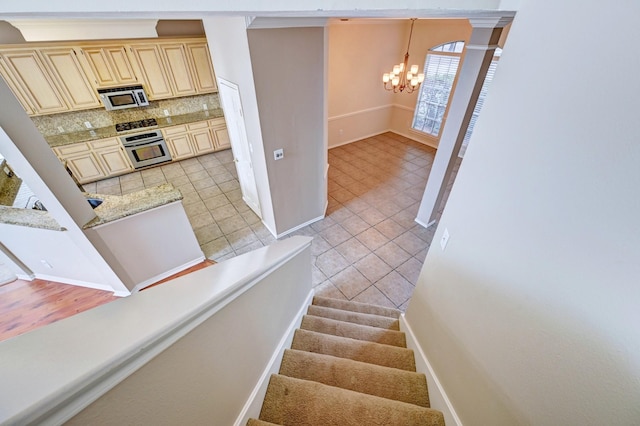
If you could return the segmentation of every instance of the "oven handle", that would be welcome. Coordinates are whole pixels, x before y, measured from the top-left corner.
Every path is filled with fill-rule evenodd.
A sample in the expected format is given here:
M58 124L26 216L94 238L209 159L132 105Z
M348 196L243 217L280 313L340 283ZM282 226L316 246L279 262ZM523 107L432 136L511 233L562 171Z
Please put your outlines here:
M132 142L123 143L123 146L126 148L142 146L160 142L164 142L164 138L158 138L154 139L150 139L138 141L131 143Z

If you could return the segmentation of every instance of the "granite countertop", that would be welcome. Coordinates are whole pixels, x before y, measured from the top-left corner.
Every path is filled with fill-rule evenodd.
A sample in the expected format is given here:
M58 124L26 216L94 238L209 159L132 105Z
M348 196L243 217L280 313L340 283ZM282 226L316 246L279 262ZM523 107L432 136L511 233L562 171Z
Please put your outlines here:
M44 229L58 231L65 231L66 229L58 224L51 216L48 212L39 210L15 208L6 206L0 206L0 223Z
M164 184L157 186L121 196L98 194L86 194L87 197L95 198L103 200L103 203L93 210L98 216L83 226L83 230L107 223L177 201L182 200L182 194L170 184Z
M116 132L115 125L106 127L96 128L84 131L45 136L45 138L51 147L56 147L80 142L84 142L142 132L145 130L161 129L165 127L190 123L223 117L224 115L221 108L217 108L180 115L173 116L151 117L157 120L158 126L137 129L121 132Z

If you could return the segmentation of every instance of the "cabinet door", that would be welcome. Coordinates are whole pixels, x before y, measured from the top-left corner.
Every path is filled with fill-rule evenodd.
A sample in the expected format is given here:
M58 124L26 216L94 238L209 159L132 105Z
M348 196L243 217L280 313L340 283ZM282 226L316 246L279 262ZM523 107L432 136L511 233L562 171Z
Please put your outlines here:
M35 49L18 49L3 52L3 57L5 65L10 77L17 85L21 87L23 96L28 99L35 114L48 114L68 111L69 108L60 92L56 87L51 77L37 53Z
M185 49L184 44L180 43L171 43L169 44L159 44L161 50L162 50L165 63L173 91L174 96L185 96L195 94L196 91Z
M231 148L231 146L225 121L224 118L218 118L216 119L209 120L209 125L211 129L211 132L214 138L215 146L216 150L221 150Z
M191 66L193 73L196 89L198 93L217 92L217 86L209 50L206 42L194 42L192 43L186 43L186 47Z
M85 183L95 181L106 177L107 176L100 166L98 161L91 152L82 154L78 154L64 158L64 160L73 174L80 183Z
M15 96L21 104L27 114L31 115L35 114L35 111L28 99L28 98L21 89L18 82L14 81L11 74L8 69L3 58L0 55L0 73L3 77Z
M181 135L169 137L165 139L173 160L174 161L192 157L195 155L188 133L186 133Z
M190 124L189 127L192 143L193 141L193 147L196 155L205 154L203 153L213 152L215 148L214 140L211 133L207 122L198 123Z
M72 109L80 109L97 108L101 107L101 103L80 64L73 49L69 47L62 47L60 48L44 48L39 50L40 54L59 87Z
M94 77L94 81L97 87L136 84L138 81L128 57L124 46L116 46L88 47L84 47L80 49Z
M160 51L156 45L148 44L130 45L131 52L138 68L142 79L145 83L145 89L149 99L160 99L172 97L173 93L167 74Z
M94 155L99 161L107 176L112 176L127 173L133 170L133 166L131 164L123 147L117 138L112 138L88 143L93 149Z

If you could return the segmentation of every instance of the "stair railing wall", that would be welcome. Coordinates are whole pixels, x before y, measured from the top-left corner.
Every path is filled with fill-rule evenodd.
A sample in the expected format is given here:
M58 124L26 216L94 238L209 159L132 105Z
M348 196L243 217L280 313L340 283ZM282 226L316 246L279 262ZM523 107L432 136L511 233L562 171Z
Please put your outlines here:
M0 374L6 393L0 390L0 423L29 424L183 424L233 424L302 306L311 293L310 237L293 237L204 269L134 295L102 306L0 344L3 359Z

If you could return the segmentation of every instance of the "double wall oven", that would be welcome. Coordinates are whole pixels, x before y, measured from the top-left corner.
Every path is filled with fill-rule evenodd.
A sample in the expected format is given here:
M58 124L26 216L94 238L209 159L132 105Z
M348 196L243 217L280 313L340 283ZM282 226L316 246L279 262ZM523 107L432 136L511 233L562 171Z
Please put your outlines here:
M121 136L120 139L135 169L142 168L171 161L171 157L167 147L166 143L160 130L144 129L148 127L158 126L155 119L150 119L133 122L117 124L116 131L125 131L139 128L143 131L139 133L129 134L125 136Z

